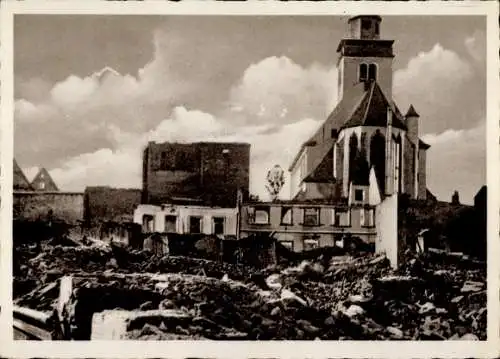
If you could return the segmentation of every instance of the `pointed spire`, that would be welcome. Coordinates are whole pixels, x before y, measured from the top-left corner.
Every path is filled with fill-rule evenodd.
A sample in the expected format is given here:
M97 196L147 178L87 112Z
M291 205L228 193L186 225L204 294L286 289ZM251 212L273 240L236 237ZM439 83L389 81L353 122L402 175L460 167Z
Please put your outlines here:
M412 104L411 104L405 116L406 118L411 117L420 117L418 113L416 111Z

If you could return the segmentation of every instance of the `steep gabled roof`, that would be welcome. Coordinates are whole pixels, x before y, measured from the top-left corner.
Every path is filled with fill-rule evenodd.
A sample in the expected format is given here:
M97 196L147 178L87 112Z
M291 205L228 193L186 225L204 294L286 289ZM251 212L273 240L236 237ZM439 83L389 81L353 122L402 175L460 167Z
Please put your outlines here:
M352 114L342 126L342 128L356 127L359 126L370 126L385 127L388 125L387 112L387 108L391 107L392 119L392 126L398 128L405 130L407 129L400 112L392 102L389 102L377 82L372 82L368 91L366 91L361 101L355 109Z
M406 117L420 117L418 113L416 111L412 104L411 104L405 116Z
M39 191L58 191L58 188L49 173L45 168L41 168L31 183L31 186L34 190Z
M333 176L333 147L330 146L328 152L321 157L319 157L320 161L313 168L311 172L304 178L304 182L317 183L326 183L324 182L334 183L335 179Z
M343 97L326 119L318 128L314 134L306 141L304 142L294 158L289 168L291 170L306 147L310 147L314 143L322 143L324 140L322 135L325 127L325 133L330 140L330 130L335 129L339 130L342 126L348 116L349 116L350 112L355 105L360 102L363 97L365 92L363 84L359 84L353 87L353 95L348 97Z
M13 189L16 190L32 190L32 188L24 173L20 167L15 159L13 161Z

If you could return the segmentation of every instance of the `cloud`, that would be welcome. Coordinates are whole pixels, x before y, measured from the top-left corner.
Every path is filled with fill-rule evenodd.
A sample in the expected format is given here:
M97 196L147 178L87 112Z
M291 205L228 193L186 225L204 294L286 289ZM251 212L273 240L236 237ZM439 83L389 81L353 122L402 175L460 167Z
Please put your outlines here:
M470 118L482 118L485 113L472 113L484 100L484 96L481 97L479 89L477 96L470 90L482 86L476 81L472 65L453 51L443 48L440 44L436 44L430 51L420 53L409 61L406 67L394 73L394 96L402 111L406 111L411 102L421 116L421 127L422 133L441 132L452 126L460 128L470 127Z
M269 57L248 67L245 71L239 83L230 91L229 107L245 113L249 122L265 123L270 121L280 124L293 122L305 118L324 118L331 109L336 100L337 71L335 67L329 68L315 64L307 68L302 67L285 56L279 57Z
M428 175L427 183L430 190L442 200L449 201L454 190L459 190L461 201L464 203L473 204L473 198L482 185L484 185L486 180L486 125L484 120L476 127L465 130L448 130L438 134L428 134L422 139L433 146L427 152Z
M169 85L175 82L175 76L170 76L167 70L168 55L162 46L164 39L158 34L155 57L135 76L121 74L111 68L105 68L85 77L71 75L48 90L50 95L37 102L22 98L16 101L15 141L18 160L27 167L42 166L55 169L54 174L63 187L74 190L88 184L120 184L126 176L122 169L115 168L111 163L121 163L135 180L125 181L122 185L134 183L139 186L136 166L128 163L142 161L138 156L148 141L176 141L180 142L226 140L248 141L252 143L252 161L263 167L255 172L257 178L263 178L268 167L278 163L286 169L296 147L314 130L332 107L332 98L335 94L336 70L315 65L302 67L285 57L272 57L256 62L243 72L240 79L229 92L227 101L223 101L214 114L180 105L174 107L178 94L174 95ZM102 162L98 156L109 159L115 157L116 161ZM110 173L104 176L105 168Z
M238 141L251 143L251 191L266 199L265 178L268 169L277 164L286 169L300 145L319 125L333 108L336 97L337 72L335 68L316 64L301 66L286 56L272 56L255 61L241 71L238 80L225 75L227 61L209 61L215 65L209 71L201 65L195 45L188 48L182 36L169 35L164 31L158 31L154 38L154 55L135 75L121 74L108 66L87 76L72 75L51 86L39 79L21 81L16 87L18 98L15 104L15 144L16 156L21 164L30 168L40 165L49 168L60 189L81 190L88 185L106 185L124 187L141 187L142 150L148 141ZM428 51L420 53L394 74L394 96L402 111L412 102L421 116L421 132L432 146L429 152L429 186L438 196L448 198L449 183L456 183L464 198L471 195L470 189L484 181L484 171L479 165L485 152L478 142L477 122L470 120L484 118L482 83L475 75L482 65L477 60L483 46L481 34L475 33L463 43L471 57L462 56L437 44ZM288 181L281 194L286 199L288 191ZM451 163L456 170L448 171Z
M161 122L157 127L139 137L131 133L126 133L115 129L115 139L121 143L117 149L103 148L93 152L72 157L65 161L63 165L51 170L52 177L60 187L67 190L82 191L86 186L97 185L107 185L121 187L130 187L141 188L142 150L149 140L161 141L192 142L199 141L229 141L246 142L251 144L251 191L266 199L265 184L265 176L268 170L277 163L286 169L299 147L301 142L296 138L307 137L316 129L320 122L312 119L306 119L282 126L266 125L253 125L230 130L225 127L222 122L210 114L199 111L190 111L182 107L174 108L170 117ZM287 198L289 193L288 182L280 193L283 198Z
M464 43L467 50L470 56L478 63L485 65L486 59L486 35L484 31L477 30L470 36L465 39Z

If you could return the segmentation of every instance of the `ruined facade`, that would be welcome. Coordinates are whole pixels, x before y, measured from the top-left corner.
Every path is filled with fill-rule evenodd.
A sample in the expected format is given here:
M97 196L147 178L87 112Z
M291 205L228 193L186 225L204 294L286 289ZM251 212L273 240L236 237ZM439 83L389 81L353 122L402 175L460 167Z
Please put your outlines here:
M134 209L140 204L141 198L141 189L130 189L114 188L106 186L93 186L85 188L84 197L84 221L87 226L91 226L104 221L128 222L132 222Z
M298 252L305 250L310 250L321 247L332 247L338 245L347 236L357 237L368 243L374 243L376 234L375 219L375 206L367 206L360 204L349 206L335 205L316 201L310 203L289 201L278 203L252 203L244 204L241 210L242 221L240 227L241 239L254 234L273 235L282 245L293 251Z
M198 205L229 207L235 207L238 189L246 196L249 190L249 177L250 145L242 143L211 143L205 142L184 144L178 143L160 143L150 142L144 151L143 160L143 184L142 203L159 205L181 199L186 202Z
M379 16L355 16L348 21L350 36L341 40L338 46L338 102L333 111L312 137L301 146L289 169L291 177L291 197L300 200L327 199L335 203L345 201L353 190L360 196L367 196L370 170L374 169L381 197L395 194L406 194L415 199L426 199L426 152L430 146L422 141L419 136L419 116L412 104L404 116L392 99L393 69L393 40L380 40L380 26L382 21Z

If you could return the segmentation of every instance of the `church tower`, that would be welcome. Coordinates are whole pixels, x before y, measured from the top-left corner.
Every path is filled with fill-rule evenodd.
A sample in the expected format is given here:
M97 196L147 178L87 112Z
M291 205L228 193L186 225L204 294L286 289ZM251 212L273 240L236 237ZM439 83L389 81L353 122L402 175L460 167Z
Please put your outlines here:
M289 169L291 177L291 196L295 199L325 199L359 205L366 204L368 193L379 193L381 197L399 194L406 194L415 199L425 199L428 191L426 185L426 152L430 146L419 138L419 116L412 105L405 117L392 98L393 71L392 67L394 55L393 48L394 40L383 40L381 34L382 17L374 15L354 16L348 20L348 34L338 44L338 102L326 120L310 138L304 142L294 159Z
M344 98L352 96L358 92L354 89L360 86L366 86L373 81L377 82L388 99L392 101L392 77L393 46L394 40L381 40L381 24L382 20L380 16L370 15L363 15L350 18L348 21L348 27L349 33L347 37L341 40L338 46L337 51L339 55L337 66L338 70L338 103Z

